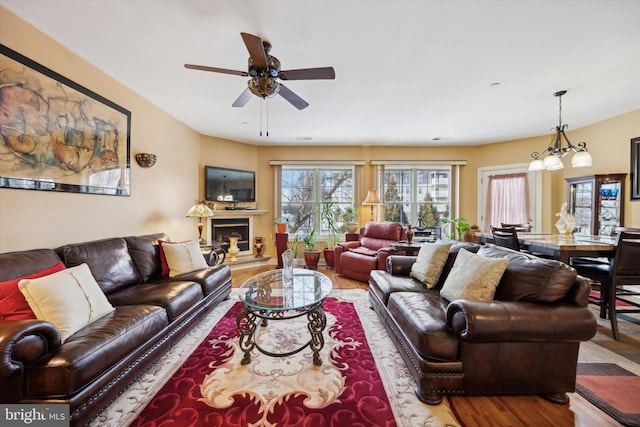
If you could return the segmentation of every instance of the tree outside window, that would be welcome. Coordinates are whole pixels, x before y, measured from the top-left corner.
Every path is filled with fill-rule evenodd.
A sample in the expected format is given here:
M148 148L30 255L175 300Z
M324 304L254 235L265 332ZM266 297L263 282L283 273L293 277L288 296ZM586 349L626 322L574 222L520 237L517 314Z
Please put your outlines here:
M416 168L401 168L385 167L384 176L384 215L385 221L399 222L403 224L414 224L421 227L432 227L440 225L442 219L450 217L450 169L434 167Z
M289 223L289 233L294 234L308 234L313 228L322 237L329 235L328 225L321 222L320 215L322 208L322 203L329 202L334 202L334 209L336 213L335 219L338 226L343 226L342 216L347 208L354 208L354 195L353 168L319 167L291 167L283 166L281 174L281 207L282 217Z

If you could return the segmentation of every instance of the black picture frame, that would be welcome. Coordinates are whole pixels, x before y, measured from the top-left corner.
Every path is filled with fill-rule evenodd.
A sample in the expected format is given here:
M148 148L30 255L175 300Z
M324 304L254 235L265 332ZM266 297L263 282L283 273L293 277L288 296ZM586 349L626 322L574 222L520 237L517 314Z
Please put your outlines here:
M631 187L630 196L631 200L640 200L640 137L631 139L631 157L630 173Z
M0 43L0 109L3 113L0 118L0 187L19 189L56 191L126 196L131 195L130 170L130 152L131 112L98 94L5 46Z

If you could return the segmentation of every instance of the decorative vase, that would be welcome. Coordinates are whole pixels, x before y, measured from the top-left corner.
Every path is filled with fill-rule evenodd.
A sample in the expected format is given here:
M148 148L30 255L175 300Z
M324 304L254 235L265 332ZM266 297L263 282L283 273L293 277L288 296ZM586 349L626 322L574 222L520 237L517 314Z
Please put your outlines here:
M277 232L280 233L286 233L287 231L287 224L285 223L277 223Z
M408 243L411 244L413 240L414 234L414 230L413 232L412 227L409 223L407 226L407 228L406 235Z
M255 237L255 243L254 245L256 252L255 258L262 258L264 249L263 237Z
M237 261L237 257L236 257L240 250L237 244L239 238L234 236L230 236L229 239L229 248L227 252L229 256L229 261L234 262L232 261Z

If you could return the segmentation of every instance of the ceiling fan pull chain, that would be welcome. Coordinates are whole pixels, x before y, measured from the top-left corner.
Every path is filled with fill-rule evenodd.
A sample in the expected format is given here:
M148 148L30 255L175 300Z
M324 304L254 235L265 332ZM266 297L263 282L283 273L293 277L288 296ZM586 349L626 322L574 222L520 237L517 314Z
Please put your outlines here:
M266 137L269 137L269 101L267 97L266 104Z
M259 136L262 136L262 116L263 116L262 112L264 99L260 102L260 131Z

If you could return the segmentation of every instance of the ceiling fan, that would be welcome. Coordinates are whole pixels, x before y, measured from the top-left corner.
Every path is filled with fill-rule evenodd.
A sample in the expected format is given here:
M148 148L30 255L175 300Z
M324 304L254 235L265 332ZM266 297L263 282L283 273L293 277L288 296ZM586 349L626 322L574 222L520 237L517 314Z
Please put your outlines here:
M246 33L240 33L249 53L248 68L247 72L198 65L186 64L184 68L250 77L247 88L235 101L231 106L236 107L244 107L253 94L264 99L279 94L299 110L306 108L309 104L288 88L277 80L298 80L335 79L335 72L333 67L326 67L288 70L280 71L280 61L275 57L270 55L271 44L254 35Z

